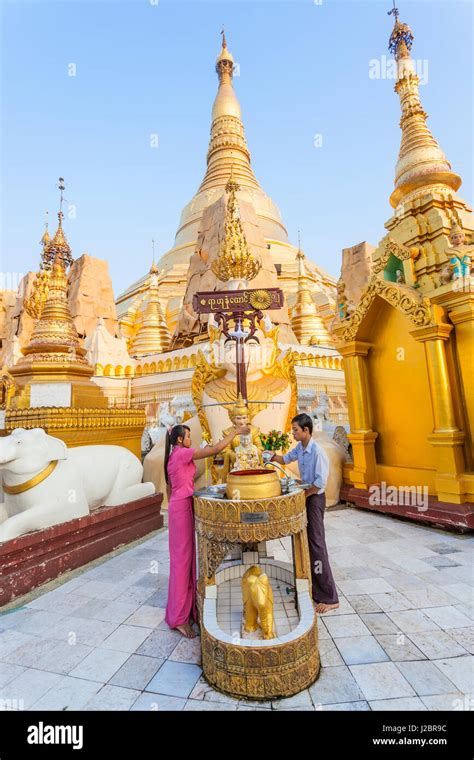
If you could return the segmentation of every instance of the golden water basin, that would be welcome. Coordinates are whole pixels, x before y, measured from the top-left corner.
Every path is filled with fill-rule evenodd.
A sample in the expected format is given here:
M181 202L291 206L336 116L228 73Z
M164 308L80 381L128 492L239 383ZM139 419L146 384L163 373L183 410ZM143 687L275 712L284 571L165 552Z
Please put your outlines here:
M280 480L276 471L270 471L266 469L258 470L245 470L230 472L227 477L227 487L226 492L229 499L238 500L270 498L281 495L281 489Z

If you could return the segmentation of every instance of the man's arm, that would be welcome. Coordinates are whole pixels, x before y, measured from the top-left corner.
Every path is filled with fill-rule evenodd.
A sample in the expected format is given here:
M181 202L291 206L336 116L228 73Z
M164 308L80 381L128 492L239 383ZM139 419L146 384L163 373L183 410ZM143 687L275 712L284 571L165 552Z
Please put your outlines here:
M287 464L293 461L297 460L297 448L296 446L286 454L282 456L274 453L270 461L275 461L282 465Z
M283 456L273 453L273 454L270 460L268 461L274 461L280 464L285 464L285 462Z

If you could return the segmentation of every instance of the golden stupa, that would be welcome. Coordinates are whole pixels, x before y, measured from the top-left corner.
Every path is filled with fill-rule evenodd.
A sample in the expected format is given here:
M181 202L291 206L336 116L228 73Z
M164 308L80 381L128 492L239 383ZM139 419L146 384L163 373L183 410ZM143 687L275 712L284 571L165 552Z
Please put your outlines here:
M141 451L140 443L145 421L145 414L142 408L108 408L108 399L92 378L94 370L86 357L86 349L82 347L72 318L67 296L68 284L66 269L73 257L62 227L63 214L60 207L58 229L49 246L54 256L49 273L46 298L28 344L21 349L23 355L9 371L15 387L6 410L5 427L6 433L18 427L29 428L42 427L52 435L60 438L70 446L105 442L123 445L140 457ZM60 184L62 206L62 188Z
M159 299L159 288L158 269L153 262L147 284L146 298L142 298L143 314L138 310L132 328L137 332L129 340L129 354L134 357L141 357L151 353L160 353L169 349L170 336Z
M346 467L347 497L358 504L457 528L474 527L474 350L474 289L471 276L459 277L459 272L468 270L474 248L466 241L474 229L474 219L470 208L456 193L461 183L426 124L427 115L421 105L418 89L419 80L410 54L413 38L411 28L400 22L395 8L395 24L388 45L398 64L395 90L400 97L402 139L395 175L395 188L389 199L396 213L385 225L388 232L372 255L373 264L360 298L351 301L351 282L346 280L344 298L333 332L338 350L343 354L354 463ZM382 486L399 489L391 504L376 499ZM404 502L403 488L421 492L420 506Z
M160 300L170 334L175 331L188 283L188 271L190 260L199 245L199 238L203 231L205 212L226 194L226 186L230 177L239 185L238 198L242 206L247 205L252 208L255 217L252 223L258 227L258 231L270 256L272 271L278 276L278 285L283 288L287 295L295 294L298 286L298 265L295 258L297 250L290 242L278 208L271 198L263 191L253 171L243 123L240 105L233 86L234 60L223 34L222 48L217 58L216 67L219 82L217 94L212 109L212 118L205 176L196 194L183 209L173 247L157 261L160 271ZM120 321L130 319L130 309L134 309L137 297L141 298L146 288L147 273L117 297L117 308ZM333 306L335 294L335 279L318 268L315 264L308 262L308 269L314 281L314 291L320 293L322 306L325 300Z
M308 276L305 265L305 254L298 248L297 258L299 270L298 271L298 287L296 297L296 302L291 311L291 324L296 337L299 343L305 345L318 345L316 344L328 345L328 331L324 322L318 311L318 307L313 299L310 284L310 279Z

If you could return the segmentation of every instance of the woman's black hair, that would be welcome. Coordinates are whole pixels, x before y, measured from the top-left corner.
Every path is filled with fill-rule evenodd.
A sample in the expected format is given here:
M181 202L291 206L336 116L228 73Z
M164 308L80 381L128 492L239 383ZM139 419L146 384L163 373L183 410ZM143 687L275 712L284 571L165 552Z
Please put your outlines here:
M165 478L167 485L168 483L168 463L171 451L171 447L176 445L179 437L184 439L186 430L190 431L190 428L186 425L179 424L174 426L171 430L166 432L165 445L164 470Z

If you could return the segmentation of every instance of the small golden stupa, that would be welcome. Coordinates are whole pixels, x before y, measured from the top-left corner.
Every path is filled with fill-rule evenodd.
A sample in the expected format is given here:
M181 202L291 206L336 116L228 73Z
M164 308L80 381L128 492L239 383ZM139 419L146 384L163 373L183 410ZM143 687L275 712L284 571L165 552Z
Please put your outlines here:
M298 286L296 302L291 311L291 322L293 330L297 338L298 342L304 345L321 344L325 346L333 345L333 341L326 328L323 319L318 313L318 309L316 304L313 299L310 284L310 280L306 271L305 262L305 256L300 247L297 252L298 270Z
M129 352L131 356L138 357L148 354L155 353L160 353L168 350L170 341L170 335L162 309L159 298L159 272L154 261L150 270L150 276L147 284L148 292L145 311L136 333L130 342Z
M80 344L79 337L73 322L67 296L68 284L66 269L72 259L71 250L62 229L62 194L64 180L60 180L61 199L58 229L47 249L54 255L49 273L46 300L27 346L22 349L23 355L9 371L15 385L15 391L6 415L6 433L18 427L30 428L39 427L60 438L70 446L97 443L113 443L125 446L139 457L141 452L140 442L145 422L144 409L108 408L108 399L92 378L94 371L86 356L86 351Z

